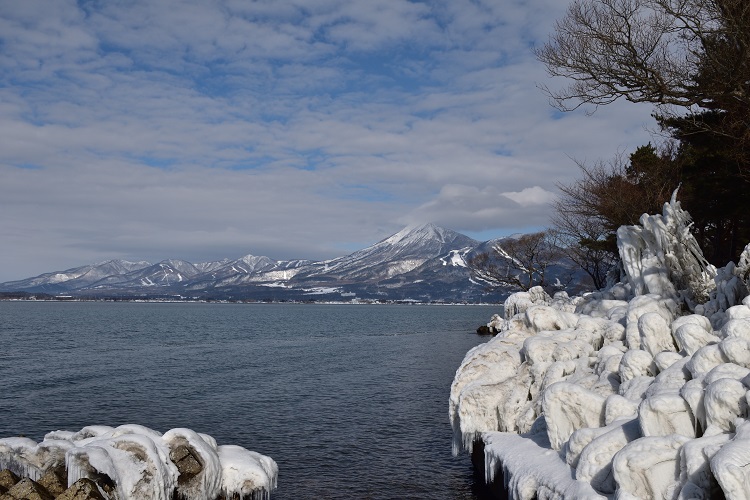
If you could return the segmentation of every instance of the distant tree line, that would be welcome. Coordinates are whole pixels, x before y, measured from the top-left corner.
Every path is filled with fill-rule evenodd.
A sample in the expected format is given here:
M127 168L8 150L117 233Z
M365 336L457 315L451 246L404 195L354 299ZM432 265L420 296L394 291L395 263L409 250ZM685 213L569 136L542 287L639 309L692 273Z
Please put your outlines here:
M564 76L572 82L562 90L545 89L555 107L566 112L584 105L602 106L621 99L654 104L653 115L664 139L658 144L643 145L627 157L621 154L594 164L579 163L581 178L570 184L560 185L561 196L554 206L553 230L563 252L589 275L597 289L605 285L607 271L618 258L615 232L619 226L635 224L643 213L656 213L679 186L679 200L693 218L693 231L708 261L718 266L737 260L750 236L750 2L745 0L573 0L564 17L558 20L549 41L535 52L552 76Z

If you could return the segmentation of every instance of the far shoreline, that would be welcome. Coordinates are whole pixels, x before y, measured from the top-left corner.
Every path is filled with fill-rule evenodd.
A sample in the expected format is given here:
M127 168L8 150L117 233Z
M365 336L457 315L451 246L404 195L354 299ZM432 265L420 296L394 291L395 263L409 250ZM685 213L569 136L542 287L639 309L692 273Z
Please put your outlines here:
M453 302L405 300L381 300L357 299L345 301L285 300L224 299L176 297L167 298L153 297L148 298L128 297L81 297L66 295L29 294L25 296L11 292L0 292L0 302L43 302L48 303L87 302L128 303L193 303L216 304L279 305L344 305L348 306L365 305L441 306L497 306L502 307L503 303L499 302L476 303L472 302Z

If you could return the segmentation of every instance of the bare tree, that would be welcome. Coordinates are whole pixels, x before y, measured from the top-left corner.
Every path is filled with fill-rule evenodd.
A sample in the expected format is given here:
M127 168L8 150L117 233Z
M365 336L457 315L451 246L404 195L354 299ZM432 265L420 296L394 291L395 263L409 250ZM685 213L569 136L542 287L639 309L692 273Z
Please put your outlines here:
M674 145L666 142L660 150L651 145L641 146L628 156L619 153L609 161L600 161L590 165L576 161L583 177L569 185L557 184L562 195L553 206L557 215L557 229L584 237L591 238L606 232L615 232L619 226L635 224L643 213L659 212L664 202L669 200L672 192L680 185L680 164L674 157ZM572 229L580 226L580 234Z
M543 231L535 233L526 234L516 238L509 238L500 243L494 245L492 252L479 254L470 261L472 272L475 277L493 288L508 287L516 288L526 291L535 286L541 286L547 288L553 288L554 284L550 282L548 271L551 265L558 263L564 255L558 245L555 232L550 231ZM567 275L563 286L568 284L571 278Z
M622 97L633 102L654 103L659 109L656 116L661 125L682 114L696 132L707 132L736 141L735 153L738 160L747 163L750 154L750 3L746 0L574 0L564 17L558 21L549 42L536 51L537 57L544 63L552 76L564 76L573 82L560 91L543 86L554 106L562 110L575 109L583 104L606 105Z
M566 227L563 229L556 229L559 233L560 247L562 253L588 275L594 288L601 289L606 286L609 271L615 266L619 258L617 252L612 250L609 239L610 233L606 231L600 221L595 218L589 218L572 213L562 213L558 211L553 216L553 224L558 228Z
M587 165L581 162L577 163L583 175L580 179L569 185L558 185L562 195L553 203L552 221L564 254L589 275L596 288L602 288L606 283L607 273L619 258L616 243L616 230L622 225L636 224L643 213L657 213L679 183L679 164L673 159L674 151L668 142L660 151L650 145L640 147L626 158L620 153L609 161Z
M750 13L750 4L744 0L575 0L570 6L565 17L558 21L550 41L537 51L537 55L553 76L564 76L574 81L569 87L559 92L548 91L554 102L560 109L568 110L583 103L608 104L621 97L634 102L646 102L684 107L697 106L709 109L717 96L704 93L705 84L699 81L702 68L711 67L724 74L726 65L737 62L737 58L726 60L726 48L717 47L717 40L731 38L741 45L750 39L750 33L741 32L748 26L742 22ZM739 85L737 98L750 103L745 87ZM736 56L747 58L747 51Z

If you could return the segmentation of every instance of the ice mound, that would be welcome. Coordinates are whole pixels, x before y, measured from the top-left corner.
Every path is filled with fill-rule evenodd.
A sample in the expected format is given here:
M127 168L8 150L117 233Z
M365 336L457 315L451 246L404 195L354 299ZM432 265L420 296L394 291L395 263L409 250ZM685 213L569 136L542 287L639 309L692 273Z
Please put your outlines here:
M750 395L750 300L747 281L750 274L750 244L738 262L717 270L706 262L689 230L691 220L673 196L660 215L643 215L638 226L619 228L618 241L624 274L622 282L602 291L571 299L564 295L548 296L539 288L508 298L504 318L492 318L499 332L492 340L469 351L457 371L450 391L449 412L454 432L454 451L471 450L476 442L483 443L487 481L492 481L500 471L511 498L716 498L750 499L750 421L747 414Z
M104 426L88 426L77 432L57 431L48 433L40 444L26 438L0 438L0 470L7 469L19 475L36 481L49 470L66 471L68 487L83 478L93 480L103 498L170 500L174 498L209 500L222 499L267 498L276 486L278 470L276 463L270 458L237 446L218 446L213 437L182 428L173 429L163 434L139 425L123 425L115 428Z

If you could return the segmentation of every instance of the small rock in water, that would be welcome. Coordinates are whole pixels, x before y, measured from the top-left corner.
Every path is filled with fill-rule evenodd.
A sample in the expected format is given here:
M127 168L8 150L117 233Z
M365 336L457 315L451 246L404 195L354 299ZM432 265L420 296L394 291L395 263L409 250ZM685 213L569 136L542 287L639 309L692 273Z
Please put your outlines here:
M478 327L476 331L477 334L482 335L493 335L496 333L494 329L486 325L481 325L483 326Z

